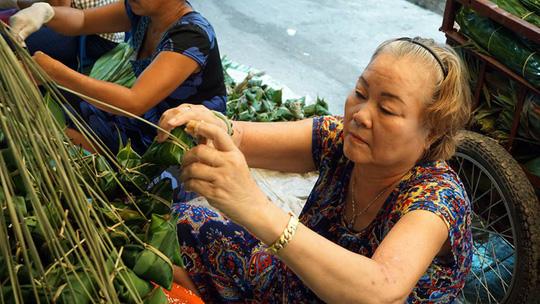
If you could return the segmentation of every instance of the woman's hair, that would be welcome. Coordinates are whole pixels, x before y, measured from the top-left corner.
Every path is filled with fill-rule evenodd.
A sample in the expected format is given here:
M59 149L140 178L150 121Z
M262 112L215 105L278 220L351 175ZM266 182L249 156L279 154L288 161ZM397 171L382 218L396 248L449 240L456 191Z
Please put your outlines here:
M455 152L456 146L455 138L458 131L463 128L469 119L471 108L471 93L469 85L469 76L465 65L457 54L450 46L438 44L431 39L417 38L412 39L406 38L385 41L378 47L371 59L372 62L380 53L390 54L398 57L410 57L428 66L434 76L435 88L431 98L426 101L426 107L422 117L424 125L430 132L429 138L431 144L420 160L431 161L451 158Z

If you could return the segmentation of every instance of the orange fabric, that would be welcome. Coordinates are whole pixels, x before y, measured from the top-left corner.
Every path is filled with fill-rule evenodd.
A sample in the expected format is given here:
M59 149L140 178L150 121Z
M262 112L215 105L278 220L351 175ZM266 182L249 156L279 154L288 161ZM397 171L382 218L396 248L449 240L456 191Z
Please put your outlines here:
M204 304L201 298L200 298L194 293L192 291L185 288L178 284L173 283L172 287L170 291L163 289L167 297L169 304Z

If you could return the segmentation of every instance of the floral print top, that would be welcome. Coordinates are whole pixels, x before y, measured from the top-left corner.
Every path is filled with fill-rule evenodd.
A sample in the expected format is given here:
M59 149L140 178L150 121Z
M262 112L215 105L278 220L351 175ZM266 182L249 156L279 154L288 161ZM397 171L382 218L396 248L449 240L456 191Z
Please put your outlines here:
M471 209L464 188L455 172L443 161L418 164L405 175L389 196L375 218L366 228L359 232L349 230L343 218L346 194L353 165L343 154L343 118L328 116L313 119L313 158L320 175L300 216L301 222L309 228L340 246L368 257L372 256L385 237L402 216L414 210L426 210L441 218L448 227L448 235L451 247L451 256L443 259L435 258L408 297L407 303L452 303L460 293L471 265ZM205 301L212 303L322 303L321 299L306 286L299 277L278 258L265 250L266 246L247 231L216 212L204 207L187 204L176 204L173 209L179 214L178 231L182 254L186 268Z
M343 119L338 117L324 117L313 120L313 157L320 174L319 178L302 213L301 220L308 227L330 240L343 247L368 257L372 256L381 242L401 217L414 210L425 210L433 213L442 219L447 226L452 256L452 260L435 258L410 295L407 303L448 303L453 301L462 289L471 264L472 237L470 229L471 221L471 208L465 190L456 173L443 161L417 164L410 172L403 177L399 184L389 196L375 218L366 228L359 232L349 230L343 219L345 200L353 164L343 153Z

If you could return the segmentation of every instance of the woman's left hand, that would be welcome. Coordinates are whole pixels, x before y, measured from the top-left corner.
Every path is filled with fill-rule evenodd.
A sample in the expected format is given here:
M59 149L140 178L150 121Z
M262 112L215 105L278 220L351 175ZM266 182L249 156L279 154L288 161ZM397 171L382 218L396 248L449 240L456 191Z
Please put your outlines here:
M191 121L186 125L186 131L195 137L207 139L189 151L184 156L180 178L188 191L193 191L207 198L209 203L221 211L229 218L239 224L244 224L254 212L264 207L268 202L266 196L259 188L257 184L252 178L245 158L241 151L236 147L227 132L218 126L202 121Z
M65 69L69 68L59 61L40 51L34 52L33 58L41 67L54 81L58 81L58 77L62 74Z
M210 204L221 211L229 218L239 224L244 225L257 211L261 211L268 202L265 194L261 191L251 175L245 158L241 151L236 147L228 134L219 126L201 121L190 121L186 127L186 131L195 137L201 137L206 139L205 143L200 144L189 151L184 155L182 172L180 178L189 191L193 191L207 198Z

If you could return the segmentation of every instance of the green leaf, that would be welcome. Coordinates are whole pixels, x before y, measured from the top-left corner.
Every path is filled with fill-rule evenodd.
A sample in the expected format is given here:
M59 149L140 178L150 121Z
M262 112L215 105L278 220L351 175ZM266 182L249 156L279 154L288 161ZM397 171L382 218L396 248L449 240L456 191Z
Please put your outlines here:
M44 99L46 103L47 106L51 112L58 124L62 127L66 127L67 125L65 115L63 110L61 106L52 98L50 93L46 93Z
M168 300L167 297L161 288L155 288L150 295L144 302L146 304L168 304Z
M184 127L179 127L174 129L171 133L174 138L168 138L164 143L158 143L155 139L142 157L144 162L155 164L167 167L177 165L181 165L184 154L190 149L195 146L195 140L190 135L185 132Z

